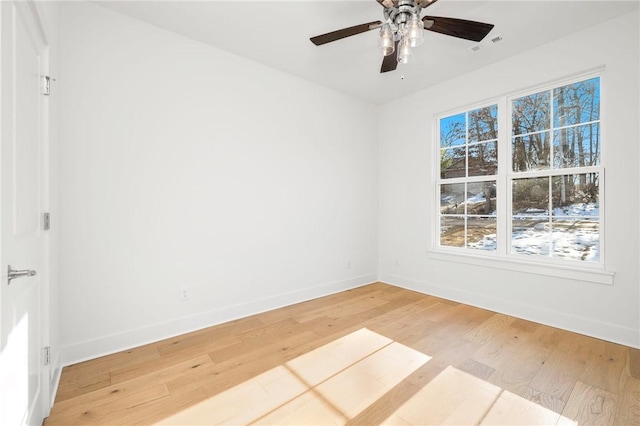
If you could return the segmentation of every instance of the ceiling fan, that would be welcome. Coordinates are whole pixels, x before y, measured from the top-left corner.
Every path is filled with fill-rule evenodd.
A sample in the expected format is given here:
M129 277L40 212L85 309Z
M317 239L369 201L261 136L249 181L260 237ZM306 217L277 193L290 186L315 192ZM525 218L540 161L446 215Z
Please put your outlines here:
M376 29L380 28L378 46L384 56L380 73L396 70L398 63L409 63L413 58L413 48L423 43L423 29L455 37L479 42L490 32L494 25L485 23L454 18L427 16L419 18L423 9L435 3L439 0L376 0L384 9L384 21L374 21L338 30L310 38L311 42L317 46Z

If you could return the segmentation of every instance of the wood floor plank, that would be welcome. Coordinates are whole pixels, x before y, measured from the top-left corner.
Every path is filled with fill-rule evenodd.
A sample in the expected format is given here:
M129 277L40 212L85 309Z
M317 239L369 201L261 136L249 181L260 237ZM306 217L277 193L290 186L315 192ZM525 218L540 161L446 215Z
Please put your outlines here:
M116 421L120 417L122 413L133 410L150 402L165 399L169 397L169 392L166 386L162 384L160 385L149 386L130 392L123 392L124 396L97 402L92 401L85 403L80 402L75 405L73 409L62 409L54 414L53 410L46 423L47 426L59 425L63 426L73 424L111 424Z
M629 356L629 374L634 378L640 380L640 349L632 348L628 348Z
M466 372L474 376L486 381L495 373L495 369L480 363L472 359L466 359L457 365L457 368L462 371Z
M412 303L411 299L395 299L383 305L377 305L367 310L360 310L357 312L345 315L342 317L322 317L307 323L313 331L323 336L332 335L339 331L354 330L363 327L368 327L388 321L381 318L383 315L392 313L406 305L408 303Z
M297 335L308 335L309 331L305 328L300 326L293 318L276 323L269 324L266 329L261 329L259 333L250 335L245 335L235 344L213 350L208 353L211 359L216 363L220 363L232 359L238 359L239 354L243 357L257 351L264 352L266 348L271 348L275 346L280 346L280 342L294 342L298 341Z
M204 370L213 367L213 363L206 354L193 359L180 362L163 369L154 369L146 371L139 371L140 375L133 376L129 380L84 394L55 404L50 417L52 424L73 424L82 423L86 419L91 422L98 423L105 423L114 417L112 410L127 410L160 398L169 397L169 390L166 383L178 377L192 380ZM156 392L147 393L148 389L155 389Z
M416 425L449 424L478 424L493 404L500 394L500 388L489 384L471 375L450 366L424 386L393 414L409 424ZM381 424L392 424L397 422L392 418Z
M528 387L524 393L524 398L540 406L551 410L559 414L563 411L566 404L563 400L550 396L530 387Z
M621 425L640 426L640 379L625 375L623 388L619 397L618 405L616 409L615 423Z
M540 343L540 337L531 332L531 328L513 327L511 324L496 333L502 342L507 342L508 349L502 349L497 353L503 356L496 356L491 359L491 365L496 371L489 377L488 381L518 395L526 398L529 393L529 384L543 366L551 350ZM484 357L481 349L478 353L479 358Z
M187 409L159 422L160 425L226 424L248 424L253 422L308 391L307 387L293 374L285 367L279 366L205 400Z
M591 341L583 336L575 334L570 334L565 337L552 351L542 367L531 381L529 385L543 393L562 400L567 401L578 379L582 374L590 354L588 345Z
M64 368L57 394L56 395L56 401L62 401L82 394L88 392L106 387L111 385L110 371L115 368L121 368L159 358L160 354L154 345L145 345L140 347L131 349L77 364Z
M450 341L461 338L492 317L495 313L490 311L469 306L470 305L459 304L451 311L452 315L457 320L446 322L432 332L431 335L441 337Z
M618 396L613 394L578 381L575 386L568 401L562 413L563 417L576 422L581 425L614 425L615 413L618 402Z
M514 320L515 318L496 313L465 335L464 338L475 343L485 343L496 335L497 332L502 330L509 326Z
M213 366L213 362L207 354L201 355L194 354L195 357L191 359L183 355L179 357L169 355L156 360L140 364L135 367L124 370L116 370L111 373L111 379L112 385L133 381L141 378L145 378L149 375L154 375L162 378L165 380L173 375L179 376L183 376L183 371L189 369L193 370L204 367Z
M484 336L480 339L482 343L476 342L472 342L480 347L473 356L473 359L481 363L496 369L500 369L500 367L509 363L509 361L515 357L519 349L520 340L507 330L502 328L498 328L496 333L490 336ZM471 341L465 338L464 340Z
M156 343L157 351L163 356L169 354L182 351L186 351L192 353L197 352L204 353L212 351L219 347L226 347L232 344L239 342L238 334L246 332L265 325L257 318L246 321L242 320L224 324L218 328L215 327L208 330L199 331L179 336Z
M446 303L440 300L436 303L429 303L425 310L423 311L423 315L424 319L434 322L439 323L445 323L450 321L454 317L456 312L455 308L457 305Z
M110 425L150 425L155 424L169 417L174 414L187 410L196 404L205 400L207 396L201 389L192 389L187 392L175 393L171 393L168 397L151 401L131 409L123 411L115 411L112 416L108 416L103 424Z
M230 388L280 365L286 362L288 356L295 357L301 354L299 347L318 341L320 336L308 331L300 334L254 347L246 352L238 352L236 356L217 363L195 379L182 377L171 380L167 384L171 392L184 392L198 388L204 389L207 395L211 396ZM311 347L315 348L317 344L313 343Z
M536 404L526 399L507 391L503 391L495 403L494 403L480 423L482 425L505 425L512 426L513 424L524 425L555 425L560 418L558 413Z
M355 298L342 301L338 304L334 304L317 309L309 310L293 317L296 321L303 323L319 317L339 318L348 315L352 315L360 312L369 310L373 307L383 305L389 303L387 300L377 297L382 290L364 294Z
M394 415L409 399L419 392L421 388L405 380L396 386L364 410L347 422L348 426L363 426L378 425L385 421L391 424L409 425L410 424Z
M76 375L72 377L65 377L61 378L58 389L56 393L55 402L58 403L86 394L85 393L105 388L111 385L111 379L109 371L101 371L98 373L90 372L80 375Z
M45 425L231 424L319 424L358 425L389 424L560 424L607 424L640 425L640 351L619 345L402 288L376 283L233 321L64 368L55 404Z
M541 327L541 325L533 322L522 319L517 318L512 321L510 325L515 328L520 329L520 330L533 333L534 332L539 328Z
M583 372L579 377L580 381L611 393L619 394L623 385L623 379L628 362L627 358L629 353L626 347L597 339L593 340L587 361Z
M287 318L293 318L311 310L315 310L330 306L360 295L376 292L385 286L378 283L368 285L359 287L345 291L336 293L317 299L310 300L298 303L281 308L255 315L247 318L259 318L262 322L266 324L280 321ZM394 290L402 290L396 287Z

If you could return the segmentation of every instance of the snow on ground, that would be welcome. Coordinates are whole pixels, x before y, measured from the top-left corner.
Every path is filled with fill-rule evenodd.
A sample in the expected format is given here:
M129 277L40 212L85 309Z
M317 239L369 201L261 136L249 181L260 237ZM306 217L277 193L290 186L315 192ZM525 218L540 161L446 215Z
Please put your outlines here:
M579 203L568 206L554 209L552 218L559 221L550 223L546 220L539 220L548 215L546 211L529 209L524 213L527 217L514 217L514 225L523 222L521 226L512 226L511 252L520 254L589 261L599 261L600 255L599 236L599 227L593 224L599 220L599 208L593 203ZM474 243L469 243L468 248L492 251L497 249L497 237L494 233L485 235L482 240Z
M577 203L565 207L555 208L553 210L553 216L592 217L600 217L599 208L595 203Z
M553 248L553 257L577 260L594 261L599 261L600 252L599 247L599 234L598 229L588 228L579 228L570 232L562 230L557 230L551 233L551 244ZM550 256L549 232L539 229L533 228L514 230L512 234L512 253L540 256ZM490 251L497 249L497 234L488 234L480 241L468 244L468 248Z
M469 197L463 202L460 204L475 204L483 202L487 201L486 200L486 199L483 192L481 192Z
M577 217L599 217L600 215L598 206L594 203L578 203L563 207L557 207L552 210L552 216ZM524 211L516 213L519 216L548 216L548 211L546 210L533 208L529 208Z
M526 255L543 256L588 261L600 261L599 230L597 225L600 216L599 207L594 203L576 203L565 207L557 207L553 209L550 224L548 210L529 208L514 217L514 226L512 227L511 252ZM485 235L482 239L473 243L468 243L469 248L494 252L497 248L497 237L494 233ZM467 198L462 204L475 204L487 201L482 192ZM495 216L496 211L490 215Z

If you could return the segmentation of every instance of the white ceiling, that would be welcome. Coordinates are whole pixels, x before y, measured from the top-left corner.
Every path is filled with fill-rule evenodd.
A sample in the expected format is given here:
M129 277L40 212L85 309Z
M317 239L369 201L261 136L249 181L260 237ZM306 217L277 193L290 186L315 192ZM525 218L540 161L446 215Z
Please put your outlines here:
M309 42L310 37L357 24L383 19L381 6L374 0L338 1L264 1L152 1L96 1L102 6L285 72L375 104L385 103L459 75L639 8L640 0L611 1L577 0L570 1L482 0L441 0L424 10L423 14L467 19L495 24L494 28L481 44L483 48L475 53L469 49L477 43L426 31L424 44L415 50L416 61L408 65L400 65L396 71L380 74L381 57L376 49L377 31L372 31L318 47ZM499 33L504 40L495 44L488 40Z

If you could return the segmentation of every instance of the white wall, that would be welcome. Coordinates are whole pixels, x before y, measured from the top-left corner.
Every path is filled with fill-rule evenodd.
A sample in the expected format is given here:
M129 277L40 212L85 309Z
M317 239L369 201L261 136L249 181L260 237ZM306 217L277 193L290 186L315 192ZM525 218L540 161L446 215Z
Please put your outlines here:
M375 281L377 277L377 108L216 49L170 33L91 4L72 2L61 5L59 92L61 103L60 126L60 275L61 325L65 364L250 314ZM191 300L180 302L182 286L190 287Z
M384 106L381 114L409 114L414 117L417 110L424 119L411 127L399 128L380 124L379 212L380 276L383 281L598 337L640 347L639 286L639 208L638 174L639 150L639 54L638 13L634 12L540 47ZM603 141L606 151L606 224L605 247L607 269L615 272L614 285L608 285L470 265L433 259L428 254L434 218L434 179L438 172L432 168L434 115L587 71L602 66L606 67L603 83Z

